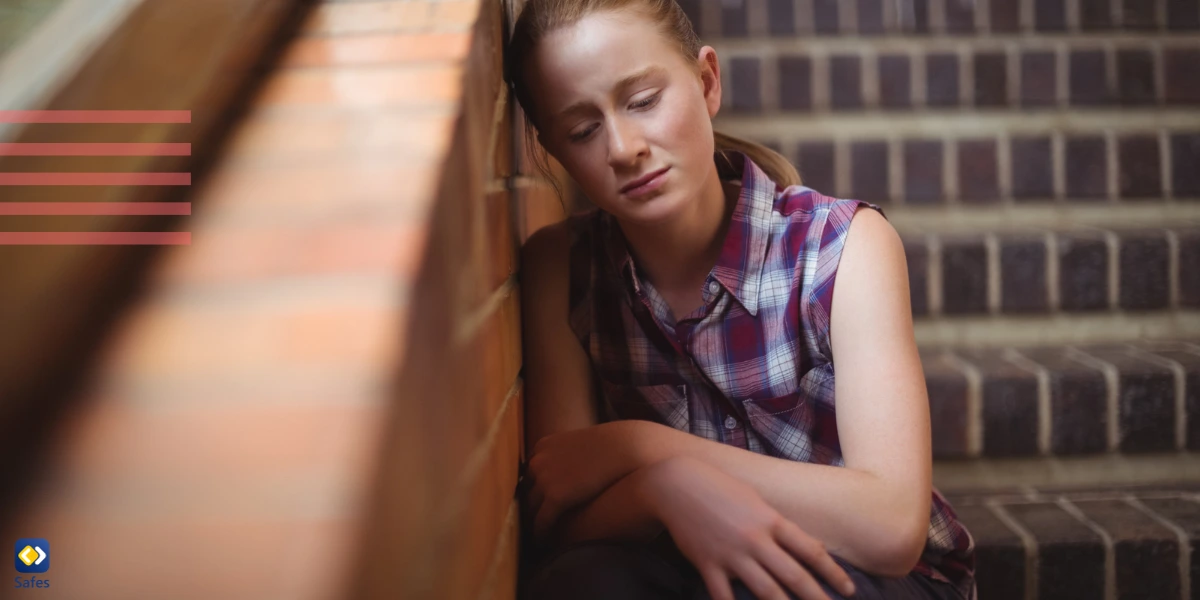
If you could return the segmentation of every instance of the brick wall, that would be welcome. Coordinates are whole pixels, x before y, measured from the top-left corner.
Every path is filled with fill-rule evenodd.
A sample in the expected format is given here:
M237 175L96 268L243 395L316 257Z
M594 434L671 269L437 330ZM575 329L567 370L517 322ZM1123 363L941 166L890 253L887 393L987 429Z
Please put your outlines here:
M191 245L166 249L106 342L93 379L67 410L17 508L3 523L9 539L38 535L52 541L52 588L38 591L44 598L296 598L367 597L510 598L515 592L517 545L515 488L521 440L520 321L515 250L529 232L562 215L557 198L521 157L514 106L501 82L500 54L511 7L475 0L328 0L315 3L301 30L268 71L217 154L213 169L194 183Z

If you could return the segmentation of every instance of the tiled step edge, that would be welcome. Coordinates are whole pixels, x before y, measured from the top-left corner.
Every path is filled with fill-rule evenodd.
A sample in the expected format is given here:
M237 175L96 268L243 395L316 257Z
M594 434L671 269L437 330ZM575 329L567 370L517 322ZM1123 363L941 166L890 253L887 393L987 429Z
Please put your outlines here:
M797 166L805 184L830 196L851 197L894 206L983 208L1061 205L1065 207L1128 206L1156 206L1166 201L1196 203L1200 196L1200 111L1185 113L1123 113L1114 110L1103 115L1033 116L982 114L959 117L919 114L891 119L878 116L854 118L731 117L717 122L717 130L760 142L784 155Z
M1000 110L1044 111L1060 109L1083 111L1115 106L1150 109L1167 106L1200 107L1200 84L1194 74L1200 43L1193 35L1175 38L1136 37L1120 39L1001 39L973 38L969 40L911 41L830 40L826 41L758 39L720 44L722 64L730 85L723 100L730 111L743 114L772 113L852 113L874 110L899 113L916 110L954 111L969 108Z
M680 0L680 4L703 37L741 38L748 36L823 36L846 35L877 36L886 34L912 36L939 36L1037 34L1110 34L1116 31L1185 32L1200 30L1200 7L1195 0L978 0L971 1L935 0L726 0L719 2L705 0Z
M935 317L951 315L1081 313L1104 311L1157 311L1200 307L1200 226L1186 225L1178 227L1123 229L1076 228L1057 231L902 234L909 272L911 301L914 315Z
M1200 344L1185 342L1144 343L1091 347L1057 347L974 350L923 350L922 359L930 404L934 458L941 459L1030 456L1072 456L1107 453L1142 454L1181 451L1200 451Z
M1186 486L1123 490L1109 488L1049 495L1032 489L1023 497L1000 496L951 500L962 523L968 528L976 544L976 581L980 599L1134 598L1193 599L1200 554L1193 551L1200 539L1200 496L1194 486Z

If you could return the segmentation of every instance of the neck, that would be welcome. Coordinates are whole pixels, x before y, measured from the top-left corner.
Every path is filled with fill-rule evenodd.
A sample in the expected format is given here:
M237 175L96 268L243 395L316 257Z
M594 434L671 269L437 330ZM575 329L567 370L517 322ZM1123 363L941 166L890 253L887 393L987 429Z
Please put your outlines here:
M702 285L719 257L732 212L736 205L740 187L720 180L714 163L705 181L700 197L675 219L650 226L621 222L620 226L642 275L660 290L684 290Z

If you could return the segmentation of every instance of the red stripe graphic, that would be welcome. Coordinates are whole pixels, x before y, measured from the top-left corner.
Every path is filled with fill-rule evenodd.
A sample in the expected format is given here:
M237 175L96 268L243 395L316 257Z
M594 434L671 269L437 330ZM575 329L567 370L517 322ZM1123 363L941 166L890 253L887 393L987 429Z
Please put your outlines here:
M44 172L42 173L0 173L0 186L98 186L121 185L144 185L191 186L191 173L56 173Z
M129 124L166 123L191 123L191 111L133 110L28 110L26 111L0 111L0 123L125 123Z
M191 215L191 202L0 202L0 215L45 216L121 215Z
M191 245L191 232L0 232L0 245Z
M191 144L187 143L0 143L0 156L191 156Z
M191 174L171 172L0 172L0 186L191 186ZM191 110L30 110L26 111L0 111L0 123L66 124L191 124ZM0 202L0 216L191 215L191 202ZM108 232L76 231L72 232L0 232L0 245L190 245L191 232ZM192 156L191 143L0 143L0 156Z

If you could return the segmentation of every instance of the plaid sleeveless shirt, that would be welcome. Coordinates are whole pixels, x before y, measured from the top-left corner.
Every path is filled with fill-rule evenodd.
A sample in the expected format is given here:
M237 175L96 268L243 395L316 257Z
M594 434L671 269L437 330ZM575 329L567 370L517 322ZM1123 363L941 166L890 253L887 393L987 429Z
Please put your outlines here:
M722 179L741 177L742 187L719 258L702 289L704 306L676 321L665 299L639 275L616 220L598 208L568 217L570 236L569 316L571 328L588 354L598 381L596 413L601 422L619 419L646 419L719 442L784 459L844 467L836 426L835 375L829 339L831 299L838 263L852 217L860 204L884 213L880 207L863 201L834 199L798 185L781 190L745 153L727 152L732 166L722 169ZM927 542L915 572L955 585L964 598L974 599L974 541L943 496L934 488Z

